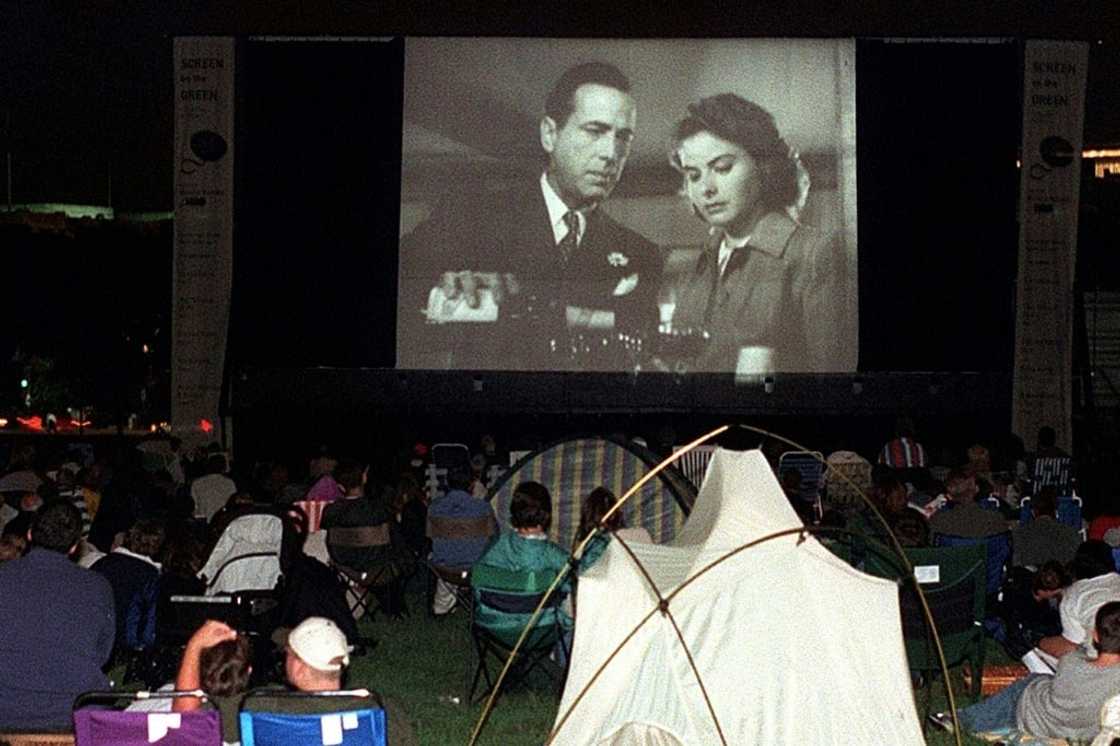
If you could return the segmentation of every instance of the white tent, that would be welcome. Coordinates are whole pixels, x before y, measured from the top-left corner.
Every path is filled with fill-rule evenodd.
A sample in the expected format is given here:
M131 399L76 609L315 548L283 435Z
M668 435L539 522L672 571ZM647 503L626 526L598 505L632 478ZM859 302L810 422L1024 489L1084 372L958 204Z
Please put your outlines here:
M706 567L739 547L772 533L801 525L761 453L720 451L713 458L693 510L680 534L669 545L630 545L668 605L672 618L657 611L659 598L624 547L613 540L602 558L579 579L576 629L572 661L552 740L558 744L688 746L712 744L924 744L915 708L903 644L896 584L855 571L811 537L799 543L799 534L764 541L743 550L698 575Z

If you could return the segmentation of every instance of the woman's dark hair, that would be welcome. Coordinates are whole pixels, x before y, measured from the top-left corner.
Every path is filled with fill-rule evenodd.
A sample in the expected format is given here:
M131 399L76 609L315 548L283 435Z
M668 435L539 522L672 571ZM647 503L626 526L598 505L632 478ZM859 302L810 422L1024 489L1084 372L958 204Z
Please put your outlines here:
M547 530L551 522L551 498L547 488L536 482L529 481L518 484L514 491L510 509L510 517L511 525L515 528L529 528L539 526Z
M580 522L576 540L580 541L590 534L616 502L616 497L611 491L601 486L592 490L584 501L581 510ZM614 513L607 522L604 528L608 531L615 531L623 527L623 515L621 510Z
M365 465L355 459L345 458L339 461L338 465L335 469L333 476L337 483L347 492L362 486L363 475L365 472Z
M701 132L707 132L743 148L754 160L761 171L763 186L760 197L763 205L770 210L780 210L795 203L799 193L797 165L790 148L778 131L772 115L762 107L735 94L723 93L708 97L688 106L689 115L678 123L671 138L670 161L677 170L684 168L679 159L679 148L684 140Z
M239 634L236 638L219 643L203 650L200 655L199 664L199 673L202 689L212 696L228 696L242 694L248 687L250 672L250 647L248 637Z

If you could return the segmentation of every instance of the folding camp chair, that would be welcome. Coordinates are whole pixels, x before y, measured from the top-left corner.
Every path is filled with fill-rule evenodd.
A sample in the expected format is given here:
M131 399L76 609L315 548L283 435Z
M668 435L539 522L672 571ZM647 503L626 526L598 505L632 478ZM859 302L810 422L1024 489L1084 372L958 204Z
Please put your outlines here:
M1031 479L1032 494L1037 494L1042 487L1049 486L1054 486L1059 494L1069 493L1072 479L1072 461L1069 456L1049 457L1036 459L1033 466Z
M313 692L263 691L250 693L243 700L239 717L242 746L305 746L319 744L326 746L387 746L389 725L382 702L367 690Z
M946 546L963 546L977 544L985 546L986 550L986 592L990 600L996 600L1000 592L1010 564L1012 552L1012 536L1010 531L983 538L960 537L946 534L934 534L931 541L935 547Z
M223 742L219 712L215 710L200 710L182 713L168 712L137 712L101 708L110 703L120 704L130 699L162 697L198 696L202 692L141 692L127 693L111 692L88 692L79 696L74 705L73 717L75 733L75 746L145 746L156 742L164 746L220 746Z
M716 450L716 446L710 445L702 445L693 449L677 460L676 465L683 476L694 484L698 490L701 486L709 464ZM673 446L674 453L680 450L683 446Z
M490 538L496 531L496 525L492 516L486 516L470 518L459 518L429 515L427 521L427 534L435 549L439 542ZM431 561L425 561L430 573L428 608L432 612L436 583L441 580L455 596L456 603L467 609L471 609L472 599L470 577L470 566L456 567L441 565Z
M1083 506L1081 498L1075 495L1064 495L1058 497L1056 519L1061 523L1071 527L1078 531L1083 542L1086 538L1087 532L1082 520Z
M983 626L985 614L987 577L987 554L984 544L927 548L908 548L903 551L914 569L914 578L921 586L935 623L947 666L951 668L967 662L973 672L971 694L974 701L980 698L986 641ZM940 664L918 596L907 580L900 589L900 606L903 636L910 669L916 673L935 673L940 671ZM889 578L902 579L902 563L893 552L879 542L868 542L865 568L869 573Z
M374 526L334 527L327 529L327 546L331 556L331 564L337 575L349 592L351 613L356 615L359 608L366 614L372 614L383 605L378 593L402 593L399 582L402 572L399 560L392 556L392 543L389 523L385 522ZM340 562L336 556L337 549L368 550L372 556L382 555L380 559L373 562L365 569L356 568Z
M471 571L471 583L474 595L471 630L477 656L477 663L466 698L467 703L472 703L480 680L485 679L487 687L479 699L486 697L497 683L496 672L491 672L490 663L496 663L500 670L510 656L526 622L555 578L555 572L541 570L517 571L477 563ZM562 691L569 654L565 634L572 623L561 607L565 595L557 591L550 598L518 652L520 658L510 669L509 686L527 682L534 670L541 670L550 676L558 692ZM555 649L562 664L551 656Z
M815 516L819 520L822 514L821 493L821 486L824 463L823 453L811 451L789 451L782 454L779 460L779 475L783 473L788 469L794 469L800 476L800 491L798 496L801 501L812 506Z

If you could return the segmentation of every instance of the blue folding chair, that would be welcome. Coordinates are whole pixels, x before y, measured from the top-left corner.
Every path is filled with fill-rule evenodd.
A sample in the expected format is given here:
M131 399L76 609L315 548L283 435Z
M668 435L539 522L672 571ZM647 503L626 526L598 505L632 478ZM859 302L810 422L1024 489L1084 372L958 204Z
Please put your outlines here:
M267 709L255 709L249 704L258 693L247 695L239 715L242 746L388 746L388 725L385 710L379 706L353 707L354 697L366 699L372 705L380 703L365 690L333 692L286 692L260 691L259 698L275 698ZM291 709L305 710L298 713L277 711L289 708L278 705L288 700L304 700L298 704L293 701ZM307 709L324 711L308 713ZM315 703L307 708L308 701Z
M800 489L798 497L804 502L813 506L817 519L821 517L822 509L820 492L825 461L822 452L806 451L789 451L782 454L779 460L779 474L783 474L788 469L792 469L798 472L801 478Z
M1057 505L1057 521L1071 527L1078 531L1081 535L1083 541L1086 537L1086 531L1083 525L1082 518L1082 501L1080 497L1074 495L1058 496Z
M1000 592L1012 554L1012 533L1008 531L983 538L964 537L944 534L934 534L933 543L934 547L947 546L963 546L981 544L985 544L987 549L986 590L989 597L995 596Z

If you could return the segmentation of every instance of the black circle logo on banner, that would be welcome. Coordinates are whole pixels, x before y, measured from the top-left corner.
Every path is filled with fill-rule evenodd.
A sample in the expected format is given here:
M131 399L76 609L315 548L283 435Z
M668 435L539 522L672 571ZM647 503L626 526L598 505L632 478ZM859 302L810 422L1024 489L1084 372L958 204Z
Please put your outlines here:
M1040 156L1049 167L1063 167L1071 164L1074 157L1074 149L1070 142L1060 136L1052 135L1042 139L1039 148Z
M200 130L191 135L190 146L193 153L204 162L208 161L212 162L220 159L226 154L228 147L224 138L218 133L207 130Z

